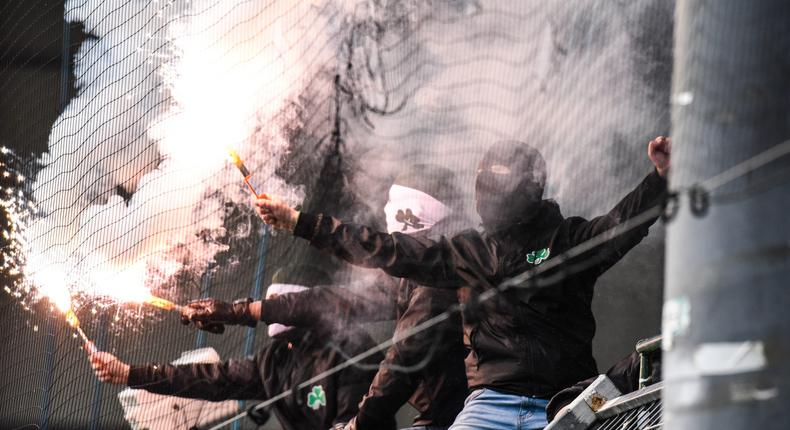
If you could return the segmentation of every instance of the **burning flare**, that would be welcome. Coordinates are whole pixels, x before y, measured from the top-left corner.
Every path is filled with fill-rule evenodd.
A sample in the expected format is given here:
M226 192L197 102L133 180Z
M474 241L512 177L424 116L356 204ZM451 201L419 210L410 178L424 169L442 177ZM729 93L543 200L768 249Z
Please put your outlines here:
M252 175L241 159L236 151L232 149L228 148L228 152L233 163L238 169L244 177L244 180L251 192L255 197L259 197L263 194L256 191L264 188L253 185L252 180Z
M90 340L80 326L80 322L78 318L71 308L66 312L65 317L67 322L79 335L82 339L85 345L86 350L90 353L93 353L97 351L95 344Z
M184 307L176 304L171 301L158 297L150 295L144 299L143 303L163 310L181 312Z
M97 351L95 344L89 339L83 330L80 325L80 321L76 314L73 310L71 305L71 301L69 297L59 296L52 296L50 299L60 311L64 313L66 321L78 334L82 339L86 349L89 353L93 353Z

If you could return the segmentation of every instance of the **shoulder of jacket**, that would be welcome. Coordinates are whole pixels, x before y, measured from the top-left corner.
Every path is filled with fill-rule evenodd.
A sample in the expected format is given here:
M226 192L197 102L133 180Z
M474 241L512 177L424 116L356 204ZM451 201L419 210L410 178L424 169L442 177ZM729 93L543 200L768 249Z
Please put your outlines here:
M484 241L485 239L484 235L479 231L475 229L470 228L462 231L449 238L452 242L456 243L461 242L467 242Z
M574 227L575 226L585 223L589 221L588 219L580 216L572 216L570 217L564 218L562 222L560 223L558 227L560 228L564 226Z

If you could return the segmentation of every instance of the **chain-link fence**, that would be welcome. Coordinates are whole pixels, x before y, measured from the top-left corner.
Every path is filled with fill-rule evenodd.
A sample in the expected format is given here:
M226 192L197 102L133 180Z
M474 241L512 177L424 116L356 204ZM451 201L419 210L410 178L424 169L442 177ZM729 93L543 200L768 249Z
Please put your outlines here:
M475 167L487 145L502 139L525 139L540 149L549 163L548 195L560 203L565 214L597 215L608 209L651 168L644 153L648 139L668 132L673 2L658 0L625 4L609 2L406 1L400 2L177 1L80 1L62 3L13 1L0 7L1 142L5 147L3 189L8 190L6 230L25 227L4 239L4 266L4 279L0 379L0 428L118 428L126 425L117 395L121 388L97 382L78 339L41 286L48 279L62 280L85 330L98 347L130 363L169 362L191 349L212 346L222 359L247 356L270 342L263 330L233 329L220 336L182 326L175 315L130 302L124 293L143 285L156 294L180 303L205 296L229 300L263 295L276 270L307 262L328 270L340 286L386 282L381 275L350 268L292 238L263 229L237 171L226 160L225 147L234 147L270 192L283 195L305 208L384 228L383 207L392 178L409 164L432 163L452 169L464 194L466 227L478 225L473 200ZM635 340L658 331L661 296L663 242L656 232L600 281L593 307L600 324L595 353L603 368L627 352ZM391 336L390 323L365 325L381 341ZM185 429L194 424L178 417Z

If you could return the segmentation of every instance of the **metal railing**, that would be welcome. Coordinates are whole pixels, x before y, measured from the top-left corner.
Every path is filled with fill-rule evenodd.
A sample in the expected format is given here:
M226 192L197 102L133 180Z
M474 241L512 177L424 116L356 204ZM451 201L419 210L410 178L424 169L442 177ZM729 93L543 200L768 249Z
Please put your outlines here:
M655 384L612 400L596 412L596 420L590 430L649 430L662 428L662 412L661 391L664 384L660 382Z
M650 370L652 366L652 355L661 349L661 335L637 342L636 350L640 355L639 390L623 395L606 375L601 375L568 405L561 410L545 430L651 430L663 428L661 394L663 383L654 381Z

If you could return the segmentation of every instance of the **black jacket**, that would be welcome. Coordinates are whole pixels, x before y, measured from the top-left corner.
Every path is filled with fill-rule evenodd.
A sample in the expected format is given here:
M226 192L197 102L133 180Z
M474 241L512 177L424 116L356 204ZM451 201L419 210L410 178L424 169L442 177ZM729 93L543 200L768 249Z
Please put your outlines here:
M556 284L527 295L522 289L512 289L471 306L482 292L494 288L503 281L537 266L542 262L592 238L660 203L666 190L666 181L654 171L607 214L590 220L579 217L563 218L555 202L545 201L538 213L528 221L493 234L469 230L450 238L444 237L436 241L397 233L389 234L377 232L367 227L344 223L330 217L305 213L300 215L294 234L307 239L315 246L357 265L379 268L394 276L407 278L424 285L448 288L468 287L472 301L464 313L465 340L472 350L465 361L470 389L486 387L504 392L548 398L562 389L597 373L591 345L596 326L590 305L596 279L644 237L655 218L600 246L543 274L542 279L559 279ZM580 263L586 268L579 273L565 275L563 269L578 268Z
M294 331L288 339L276 338L251 359L231 360L221 363L207 363L178 365L166 364L150 364L131 367L128 384L131 388L144 389L153 393L214 401L233 399L264 400L293 389L299 384L343 362L345 355L355 355L374 346L373 340L365 333L355 332L345 336L319 335L313 332ZM382 356L378 354L365 361L369 367L350 366L303 389L293 392L287 397L273 404L274 413L286 430L303 430L328 429L338 423L345 423L357 414L359 401L366 392L375 371L370 369ZM324 405L315 394L309 398L315 387L320 387L319 392L323 392Z
M402 405L408 401L419 413L413 421L413 426L449 426L462 408L468 390L464 364L465 351L460 315L455 314L434 327L395 344L389 348L370 387L361 404L356 423L358 429L381 429L396 428L395 415ZM402 279L397 288L374 286L358 291L335 287L317 287L298 293L279 296L263 301L262 316L263 322L303 326L314 324L319 321L323 324L338 326L352 322L384 320L397 318L395 336L438 315L457 302L456 291L423 287Z

